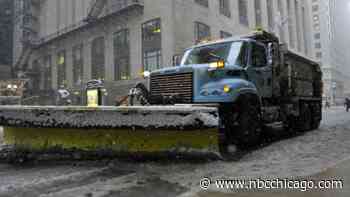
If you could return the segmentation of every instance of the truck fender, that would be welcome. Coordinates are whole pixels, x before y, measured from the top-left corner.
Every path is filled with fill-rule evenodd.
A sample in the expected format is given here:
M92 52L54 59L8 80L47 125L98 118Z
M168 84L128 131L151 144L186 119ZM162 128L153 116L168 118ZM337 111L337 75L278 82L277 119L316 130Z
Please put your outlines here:
M243 97L246 99L252 99L255 101L261 106L261 98L256 87L253 83L244 81L242 85L242 80L241 83L235 83L231 85L233 87L232 98L232 102L237 102ZM249 84L249 85L246 84L250 83Z
M239 104L241 102L245 102L249 101L257 106L260 114L261 116L262 110L262 103L261 99L258 95L257 92L251 91L246 91L242 92L238 95L233 102L235 104Z

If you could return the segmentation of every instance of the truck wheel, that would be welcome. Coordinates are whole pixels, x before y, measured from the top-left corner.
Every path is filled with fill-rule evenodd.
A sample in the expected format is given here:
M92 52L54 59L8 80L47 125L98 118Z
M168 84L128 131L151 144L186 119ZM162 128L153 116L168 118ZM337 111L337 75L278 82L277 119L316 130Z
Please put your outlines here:
M232 154L239 149L245 149L257 145L260 139L261 133L261 117L258 105L254 102L250 102L243 99L242 101L234 105L225 105L220 107L220 129L222 126L222 132L221 132L223 136L221 140L220 147L222 153L228 154Z
M257 145L260 139L261 133L261 117L258 106L254 103L248 102L242 102L244 103L240 103L238 110L239 111L237 119L238 125L237 138L238 142L237 146L245 148L251 147Z
M319 105L314 105L312 108L312 120L311 129L313 130L317 130L320 126L322 118L322 109L321 104Z
M219 140L219 145L220 153L223 159L228 160L235 160L236 158L236 154L238 150L235 140L234 132L237 131L237 111L235 110L235 106L231 104L224 104L219 107L219 131L220 135Z
M297 130L298 130L297 126L298 122L297 124L297 118L293 116L289 116L283 123L283 127L285 131L289 134L289 133L293 133Z
M312 117L315 117L312 119L311 128L311 130L315 130L319 129L321 122L321 120L317 117L314 116L318 116L314 114L312 114Z
M310 129L315 130L319 129L321 122L320 120L315 121L317 120L313 121L312 126L313 127Z
M307 104L302 104L300 112L302 114L299 116L298 123L298 131L304 132L312 130L312 113L309 105Z

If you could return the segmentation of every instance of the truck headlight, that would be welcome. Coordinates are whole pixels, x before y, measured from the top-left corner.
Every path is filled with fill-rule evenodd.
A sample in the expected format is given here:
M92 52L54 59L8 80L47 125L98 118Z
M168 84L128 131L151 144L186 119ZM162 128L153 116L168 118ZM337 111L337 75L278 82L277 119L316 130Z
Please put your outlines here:
M146 78L150 77L151 73L152 72L146 71L143 72L143 77Z
M229 93L231 91L231 87L227 85L225 85L223 89L223 90L225 93Z
M209 64L210 68L217 69L221 69L225 67L225 62L223 61L216 61L218 62L213 62Z

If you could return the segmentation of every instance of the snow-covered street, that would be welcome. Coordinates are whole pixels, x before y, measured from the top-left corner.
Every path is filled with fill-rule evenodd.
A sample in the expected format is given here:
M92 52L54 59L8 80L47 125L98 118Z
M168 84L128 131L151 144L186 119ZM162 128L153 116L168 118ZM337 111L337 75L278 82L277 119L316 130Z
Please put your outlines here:
M33 164L25 166L13 166L5 163L0 164L0 196L51 196L64 197L90 196L98 197L121 196L129 197L138 196L151 196L160 197L167 196L174 197L179 196L183 197L198 196L226 196L219 190L210 186L210 193L200 191L199 182L204 176L213 179L225 178L230 179L239 177L243 179L248 179L258 177L277 177L281 178L302 177L309 177L323 172L327 169L335 166L350 159L350 113L346 113L343 108L334 108L324 112L324 119L320 129L295 137L275 142L250 152L239 161L234 162L214 161L210 162L168 161L157 161L141 163L113 160L115 161L72 162L49 163L49 162Z

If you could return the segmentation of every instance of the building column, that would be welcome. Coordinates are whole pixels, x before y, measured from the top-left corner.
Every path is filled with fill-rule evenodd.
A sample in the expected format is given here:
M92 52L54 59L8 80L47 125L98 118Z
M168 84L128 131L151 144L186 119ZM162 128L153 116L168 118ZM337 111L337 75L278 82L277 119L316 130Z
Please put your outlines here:
M84 42L83 48L84 66L83 71L84 69L83 79L83 83L85 83L90 80L91 80L91 49L92 39L89 39L89 41L85 43Z
M291 24L293 28L293 32L290 32L294 35L292 36L294 39L293 43L294 45L293 49L296 51L297 51L298 47L298 39L297 32L298 34L297 29L297 25L295 9L295 2L294 0L290 0L291 4L290 11L291 15L290 18L292 18L292 24Z
M249 25L249 28L254 30L254 28L255 30L257 26L256 23L256 18L255 1L253 0L249 0L251 1L247 1L247 9ZM230 1L230 4L234 3ZM232 13L234 11L231 11L231 15Z
M142 62L143 62L142 45L142 38L141 23L138 23L133 20L129 27L129 31L130 43L129 41L130 49L130 61L131 69L130 67L131 74L131 78L134 79L139 78L143 67Z
M261 12L262 24L261 24L264 29L267 30L268 30L269 26L268 28L268 19L267 4L267 0L261 0Z
M289 37L289 33L288 33L289 31L288 26L289 20L288 11L289 13L287 6L287 1L281 1L282 5L283 13L284 13L282 17L284 23L283 24L281 32L283 33L284 37L284 38L283 42L286 44L288 43Z
M66 66L66 79L68 87L73 87L73 57L72 59L73 55L73 52L71 48L66 50L66 55L65 60L66 58L65 62Z
M108 81L114 81L115 77L114 76L115 71L114 64L114 56L113 51L114 53L113 44L113 34L111 33L105 35L105 79Z
M52 62L51 61L52 70L51 68L52 76L52 85L53 89L58 89L57 79L58 77L57 62L57 53L55 50L52 54L51 60Z

